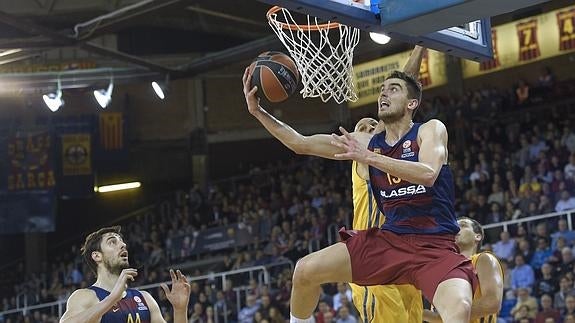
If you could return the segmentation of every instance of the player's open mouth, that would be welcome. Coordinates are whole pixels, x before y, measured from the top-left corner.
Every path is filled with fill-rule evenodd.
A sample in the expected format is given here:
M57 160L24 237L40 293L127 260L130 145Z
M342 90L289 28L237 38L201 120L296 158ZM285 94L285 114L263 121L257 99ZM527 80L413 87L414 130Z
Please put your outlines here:
M380 100L379 103L379 107L380 109L385 107L389 107L390 106L390 102L386 100Z
M126 251L124 251L119 254L121 258L126 258L127 260L128 256L128 252Z

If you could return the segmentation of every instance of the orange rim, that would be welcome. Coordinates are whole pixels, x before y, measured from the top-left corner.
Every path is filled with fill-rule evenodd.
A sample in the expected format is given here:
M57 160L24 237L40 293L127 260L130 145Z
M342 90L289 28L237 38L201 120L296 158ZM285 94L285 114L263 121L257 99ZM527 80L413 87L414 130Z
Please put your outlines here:
M311 31L330 29L336 28L340 26L340 23L334 22L327 23L323 24L313 25L308 25L290 24L278 21L271 17L279 11L284 8L278 6L274 6L268 10L266 15L268 20L279 24L282 29L288 29L294 31L300 30Z

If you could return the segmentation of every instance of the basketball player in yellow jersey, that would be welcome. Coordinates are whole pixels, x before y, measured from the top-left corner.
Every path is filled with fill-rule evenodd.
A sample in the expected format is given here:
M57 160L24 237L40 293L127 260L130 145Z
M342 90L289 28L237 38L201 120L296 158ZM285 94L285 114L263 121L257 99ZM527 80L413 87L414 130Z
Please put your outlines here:
M497 318L501 305L503 294L503 271L499 261L491 252L483 252L477 253L484 236L484 232L480 224L476 220L464 217L457 220L461 230L456 237L456 243L460 249L460 253L470 258L475 269L476 269L479 281L479 285L473 296L473 301L471 309L471 323L482 323L497 322ZM442 322L439 316L439 314L428 310L424 310L424 320L431 323L438 322Z
M422 293L410 285L361 286L351 283L353 302L360 314L362 322L379 323L402 323L406 322L417 323L422 322ZM373 197L369 183L363 178L369 178L366 167L358 167L357 163L352 161L352 189L354 212L353 222L352 226L354 230L362 230L374 227L380 227L386 218L379 210ZM378 121L371 118L363 118L356 125L355 131L370 133L377 131Z

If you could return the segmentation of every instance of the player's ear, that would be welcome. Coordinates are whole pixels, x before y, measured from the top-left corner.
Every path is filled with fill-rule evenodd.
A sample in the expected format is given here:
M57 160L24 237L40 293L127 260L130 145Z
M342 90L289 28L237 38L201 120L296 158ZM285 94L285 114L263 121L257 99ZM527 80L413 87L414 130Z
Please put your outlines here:
M93 259L96 263L97 262L102 260L102 253L98 251L93 251L91 255L92 261Z
M416 109L419 105L419 100L415 99L409 99L408 106L408 108L412 111Z

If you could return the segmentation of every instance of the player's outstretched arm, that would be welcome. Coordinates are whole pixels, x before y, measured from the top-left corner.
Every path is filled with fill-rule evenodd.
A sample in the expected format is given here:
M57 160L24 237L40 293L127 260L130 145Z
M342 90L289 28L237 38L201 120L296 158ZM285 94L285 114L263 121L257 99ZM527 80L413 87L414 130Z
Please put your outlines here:
M335 155L339 158L354 160L379 169L391 175L415 184L423 185L428 187L433 186L441 170L442 166L447 160L447 131L443 123L438 120L430 120L421 126L419 130L418 139L420 147L418 162L406 161L392 158L372 152L368 150L358 143L356 139L340 127L340 131L345 135L339 137L333 136L332 143L346 152Z
M190 285L185 275L179 270L173 271L175 270L170 269L170 275L172 280L171 291L166 284L159 285L164 291L169 302L172 304L173 310L174 323L188 323L187 312L191 289ZM145 296L148 303L154 306L150 306L151 320L152 323L166 323L162 316L158 305L151 295L146 292Z
M474 299L471 309L471 320L477 319L500 311L503 295L503 278L498 260L492 255L488 253L484 253L479 256L476 265L476 269L478 276L482 296L478 299Z
M251 73L247 67L243 76L243 89L249 112L258 119L258 120L268 131L288 148L297 154L312 155L332 159L340 159L335 157L335 155L344 151L331 144L332 139L331 135L323 134L319 134L308 136L304 136L285 123L275 118L259 105L259 100L256 95L257 87L251 87ZM364 134L359 135L366 148L371 136Z
M411 75L412 76L416 79L419 79L419 73L424 51L425 51L425 48L418 45L417 44L411 53L409 58L403 69L404 72Z

